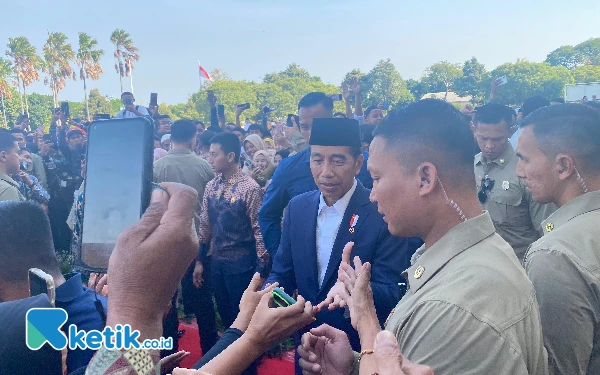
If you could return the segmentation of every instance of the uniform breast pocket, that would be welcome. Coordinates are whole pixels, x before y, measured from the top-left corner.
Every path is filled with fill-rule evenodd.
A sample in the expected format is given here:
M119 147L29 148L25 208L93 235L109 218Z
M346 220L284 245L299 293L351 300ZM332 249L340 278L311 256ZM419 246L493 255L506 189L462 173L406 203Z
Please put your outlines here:
M527 224L527 208L523 203L523 192L517 187L510 186L506 191L505 189L494 191L490 196L490 201L488 205L488 210L493 221L502 224L521 226Z

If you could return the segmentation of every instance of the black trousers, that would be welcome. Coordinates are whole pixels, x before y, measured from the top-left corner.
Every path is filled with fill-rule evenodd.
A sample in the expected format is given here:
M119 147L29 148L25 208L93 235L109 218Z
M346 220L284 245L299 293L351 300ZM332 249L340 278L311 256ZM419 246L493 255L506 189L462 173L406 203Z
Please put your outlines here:
M182 294L184 309L187 313L195 315L197 321L200 338L200 342L203 354L207 353L215 344L218 340L218 336L216 324L216 318L213 301L213 290L210 276L211 268L210 256L204 263L204 282L202 287L196 288L193 284L193 273L195 266L195 260L189 267L181 282L182 288ZM162 353L164 357L177 351L178 345L177 335L178 329L178 324L177 309L173 308L169 313L165 319L163 325L163 337L173 337L174 346L174 350ZM176 306L177 293L173 298L173 306Z
M239 312L239 306L243 292L247 289L254 274L254 269L238 274L228 274L222 271L227 265L222 264L213 266L211 277L215 293L215 298L220 316L225 327L229 328L236 318Z

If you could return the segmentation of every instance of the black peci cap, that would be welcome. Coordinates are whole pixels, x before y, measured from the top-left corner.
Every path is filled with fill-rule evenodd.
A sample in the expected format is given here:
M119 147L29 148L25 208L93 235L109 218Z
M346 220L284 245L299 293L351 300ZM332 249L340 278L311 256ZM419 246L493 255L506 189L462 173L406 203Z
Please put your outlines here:
M361 147L361 138L358 120L343 118L315 118L313 122L311 134L309 142L310 145L331 146L338 146Z

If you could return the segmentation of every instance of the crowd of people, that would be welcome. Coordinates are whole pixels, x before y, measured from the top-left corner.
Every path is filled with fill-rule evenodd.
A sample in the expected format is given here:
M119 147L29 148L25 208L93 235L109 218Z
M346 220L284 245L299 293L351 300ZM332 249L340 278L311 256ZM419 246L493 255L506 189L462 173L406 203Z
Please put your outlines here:
M332 97L320 92L307 93L298 103L298 112L284 121L271 120L266 106L259 123L241 122L242 106L231 123L218 114L218 98L209 91L210 125L191 119L173 121L153 107L136 106L133 93L122 93L123 108L115 118L145 117L155 125L153 181L162 187L153 190L151 204L139 221L120 235L105 275L91 274L77 267L61 273L61 259L80 255L85 198L86 155L86 124L76 123L57 109L45 134L42 123L33 132L27 116L21 116L13 129L0 131L0 333L0 374L57 374L256 374L262 355L276 343L294 336L296 374L599 374L600 368L600 110L595 102L570 103L533 96L516 109L495 102L496 83L486 104L458 109L442 100L424 99L387 111L382 104L362 109L360 83L354 81L342 90L347 112L334 114ZM145 338L172 337L174 345L171 351L133 350L69 350L63 353L47 346L33 352L25 346L25 314L31 307L51 307L46 295L29 296L28 269L37 267L51 275L56 284L56 306L67 310L70 323L85 331L128 324ZM193 369L174 368L188 353L178 351L178 306L196 318L203 356ZM272 293L277 286L296 298L291 306L274 308ZM227 330L218 333L216 312Z

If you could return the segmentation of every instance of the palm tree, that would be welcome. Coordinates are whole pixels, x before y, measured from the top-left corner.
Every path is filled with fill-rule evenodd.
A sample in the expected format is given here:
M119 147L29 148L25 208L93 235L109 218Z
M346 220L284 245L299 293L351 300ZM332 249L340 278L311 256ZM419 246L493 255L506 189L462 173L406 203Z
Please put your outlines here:
M43 71L48 75L43 83L49 84L53 94L54 107L58 107L58 93L65 87L67 78L76 79L76 75L71 65L75 58L75 54L71 45L67 41L67 37L64 33L58 32L53 32L48 34L48 39L43 49L45 62Z
M102 68L99 63L100 58L104 55L104 51L100 49L94 49L97 47L98 41L87 34L80 31L79 36L79 49L77 55L77 62L80 68L80 79L83 80L84 88L84 94L86 109L87 119L90 120L86 81L86 77L96 81L103 72Z
M28 105L26 93L26 88L33 82L39 80L39 71L43 65L43 60L36 54L36 49L29 41L26 37L21 36L14 38L9 38L8 49L5 54L13 59L13 70L17 79L17 86L19 89L19 94L21 95L20 85L22 84L23 92L21 98L21 105L22 113L28 113ZM25 103L25 108L23 108L23 96Z
M126 76L130 77L131 92L133 92L132 76L133 62L139 60L138 48L135 47L130 37L130 34L121 29L116 29L111 35L110 41L115 45L114 57L115 59L115 71L120 74L121 92L123 92L122 77Z
M5 104L4 99L12 99L12 91L8 82L9 77L12 75L12 65L10 61L6 59L0 57L0 100L2 105L2 109L4 124L5 129L8 125L6 115Z

